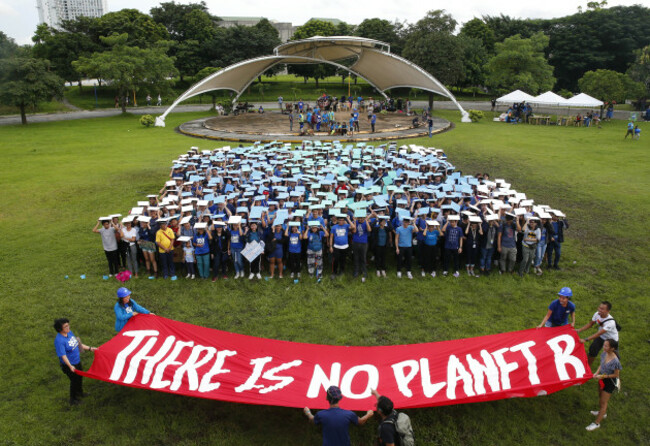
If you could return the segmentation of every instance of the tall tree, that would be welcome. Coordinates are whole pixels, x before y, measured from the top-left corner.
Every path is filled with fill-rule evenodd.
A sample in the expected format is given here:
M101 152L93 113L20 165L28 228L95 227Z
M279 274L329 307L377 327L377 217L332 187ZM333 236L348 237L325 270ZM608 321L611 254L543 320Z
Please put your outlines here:
M646 92L645 93L647 98L650 93L650 45L636 51L637 58L628 71L628 74L632 80L642 83L645 87Z
M0 102L17 106L20 110L22 124L27 124L26 111L27 106L35 106L40 102L63 97L63 80L51 71L49 61L32 57L10 57L0 59Z
M138 48L125 45L129 40L128 35L122 34L102 38L103 43L112 49L107 51L94 53L89 57L82 57L77 61L73 62L73 67L82 74L111 81L111 85L115 87L122 106L122 111L126 113L126 98L129 92L143 89L150 93L164 93L169 92L169 83L168 78L179 74L174 65L174 59L166 55L168 46L161 42L151 48Z
M483 46L489 53L494 53L495 35L493 30L480 18L473 18L473 19L465 23L460 30L460 35L471 38L480 40Z
M500 14L499 16L483 16L482 18L488 27L493 31L495 42L502 42L507 38L519 35L524 38L530 38L532 35L541 30L542 20L521 19L513 18L507 15Z
M170 38L164 25L157 23L148 15L141 12L136 9L123 9L116 12L112 12L104 15L98 19L98 28L100 36L105 36L126 34L128 37L127 46L142 48L154 47L157 42Z
M489 59L488 52L484 46L482 40L461 34L459 38L463 51L463 63L465 74L464 79L460 86L478 87L485 85L486 77L486 71L485 67Z
M13 39L9 37L4 33L0 30L0 59L9 57L17 52L19 47L18 46Z
M633 81L625 74L609 70L602 70L588 71L578 82L581 91L605 102L612 102L610 101L623 102L629 98L637 98L638 94L644 89L640 84Z
M400 34L401 28L401 24L397 22L392 23L387 20L378 18L364 19L355 29L354 34L356 36L372 39L388 43L391 48L391 52L400 55L403 47L402 37Z
M170 2L163 2L158 6L150 9L151 16L155 22L164 25L168 32L171 40L182 41L188 39L202 40L197 37L197 33L203 33L205 24L199 23L199 28L195 31L191 25L196 24L197 17L203 23L205 16L212 22L216 22L217 18L210 15L207 6L204 1L196 3L182 4L172 1Z
M548 44L549 38L540 32L527 39L517 35L506 39L501 43L497 43L495 47L496 53L490 60L487 66L488 74L487 83L494 89L498 91L508 91L516 89L520 89L532 94L538 94L543 91L550 90L554 85L553 68L547 62L544 51Z
M335 75L337 69L333 66L328 64L294 64L287 66L288 72L297 76L303 77L305 84L309 78L314 78L318 87L320 79ZM311 19L303 25L297 28L291 40L300 40L315 36L332 36L337 35L337 28L331 22L313 19Z

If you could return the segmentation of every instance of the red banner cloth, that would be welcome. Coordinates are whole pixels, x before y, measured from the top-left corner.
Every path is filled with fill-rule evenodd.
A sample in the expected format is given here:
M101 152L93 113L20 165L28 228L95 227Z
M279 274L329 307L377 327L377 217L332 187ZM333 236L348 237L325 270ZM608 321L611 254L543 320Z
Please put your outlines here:
M373 389L393 400L397 409L477 402L516 397L531 397L545 395L590 380L592 373L587 365L585 351L574 329L569 326L526 330L459 340L396 346L356 347L317 345L258 338L200 327L152 315L135 315L119 334L96 350L94 361L88 372L77 372L83 376L123 385L197 397L242 403L297 407L327 408L326 389L331 385L339 385L344 396L342 407L352 410L374 410Z

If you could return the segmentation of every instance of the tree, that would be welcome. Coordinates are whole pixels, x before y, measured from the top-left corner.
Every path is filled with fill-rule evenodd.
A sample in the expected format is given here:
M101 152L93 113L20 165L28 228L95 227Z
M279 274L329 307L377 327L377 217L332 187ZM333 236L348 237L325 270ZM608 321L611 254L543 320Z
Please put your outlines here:
M403 47L403 41L400 34L401 28L401 24L397 22L392 23L387 20L376 18L372 18L363 20L356 28L353 35L357 36L372 39L384 42L390 45L391 52L400 55Z
M425 17L419 21L408 31L403 56L421 67L430 73L443 83L450 85L456 85L464 79L463 58L463 49L459 39L451 33L456 29L456 21L449 15L440 10L429 11Z
M614 101L619 102L623 102L628 98L636 97L644 88L630 78L626 74L620 73L610 70L600 70L592 71L587 72L578 82L581 91L605 102L609 102Z
M465 74L462 84L464 86L477 87L485 84L486 76L486 72L485 67L489 59L488 52L484 46L482 40L461 34L459 38L463 52L463 63Z
M119 35L126 34L128 37L127 46L142 48L154 47L157 42L168 39L169 35L166 28L161 24L157 23L148 15L141 12L136 9L123 9L119 11L108 13L97 19L97 24L99 36L109 36L114 34Z
M295 64L287 66L288 72L297 76L303 77L305 84L310 77L315 79L317 88L319 84L319 79L335 75L337 69L333 66L328 64ZM311 19L303 25L297 28L291 40L300 40L315 36L333 36L337 34L337 29L331 22L313 19Z
M63 87L64 81L50 70L50 64L47 60L31 57L11 57L0 59L0 102L17 106L20 110L22 124L27 124L26 107L30 105L35 106L40 102L63 97Z
M496 55L490 59L487 66L488 76L487 83L493 88L500 91L510 91L516 89L520 89L532 94L538 94L543 91L550 90L554 85L553 68L548 63L545 57L544 50L548 46L549 38L540 32L527 39L522 38L518 35L508 38L504 42L495 44Z
M634 81L642 83L645 87L645 92L646 96L650 94L650 45L636 51L636 55L637 57L634 63L628 71L629 77Z
M502 42L507 38L519 35L524 38L530 38L532 35L541 30L541 24L544 22L540 20L522 19L518 19L502 14L498 16L483 16L482 19L492 31L494 35L495 42Z
M19 48L17 44L15 43L14 39L10 38L4 33L0 30L0 59L9 57L17 52Z
M111 48L109 51L93 53L90 57L83 57L72 63L74 68L84 75L108 80L115 87L122 106L122 112L126 113L126 98L130 91L137 91L144 88L148 93L169 91L169 77L177 76L178 72L174 65L174 59L166 55L168 46L162 42L151 48L139 48L127 46L129 39L128 35L123 34L102 38L103 43Z
M150 14L155 22L163 25L167 30L171 39L177 41L182 41L188 39L192 39L201 41L200 35L210 33L208 24L205 18L209 19L210 25L214 25L218 18L210 16L207 6L204 1L198 3L182 4L172 1L170 2L163 2L157 7L150 8ZM205 35L205 38L213 37Z
M483 46L489 53L493 53L494 49L495 39L494 31L481 19L475 18L463 24L459 35L466 37L480 40Z
M42 58L47 59L51 62L51 69L66 81L71 82L78 82L81 89L81 76L72 66L72 62L83 56L87 56L99 49L98 47L87 34L79 32L74 32L60 31L50 27L46 24L39 25L32 39L34 43L33 51L35 56Z

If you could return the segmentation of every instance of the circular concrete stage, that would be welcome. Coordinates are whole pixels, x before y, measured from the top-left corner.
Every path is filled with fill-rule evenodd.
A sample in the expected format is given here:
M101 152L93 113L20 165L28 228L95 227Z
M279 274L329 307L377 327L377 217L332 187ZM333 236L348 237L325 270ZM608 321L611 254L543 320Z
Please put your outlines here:
M350 142L387 140L420 137L429 135L426 123L415 129L412 125L413 116L406 116L400 113L377 114L376 131L372 134L370 124L365 115L359 117L360 132L356 132L353 136L347 135L330 135L324 131L317 131L312 134L300 135L297 115L294 114L293 132L289 131L289 116L275 111L261 114L256 113L202 118L182 124L176 129L181 133L191 136L208 139L241 142L253 142L257 141L268 142L274 141L289 142L300 142L304 140L334 141L334 140ZM449 129L453 126L449 121L434 117L433 133L439 133ZM340 112L335 115L338 122L348 121L350 116L349 112Z

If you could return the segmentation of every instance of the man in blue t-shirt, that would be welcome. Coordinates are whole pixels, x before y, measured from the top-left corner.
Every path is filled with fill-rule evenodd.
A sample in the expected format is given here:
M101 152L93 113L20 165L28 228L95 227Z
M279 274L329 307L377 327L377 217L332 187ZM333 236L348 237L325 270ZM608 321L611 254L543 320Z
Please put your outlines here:
M396 245L397 263L397 277L401 278L402 275L401 270L404 265L406 269L408 278L412 280L411 265L413 238L413 234L419 232L416 226L412 224L412 217L402 217L402 225L396 228L396 237L395 241Z
M376 132L375 131L376 120L377 118L375 113L373 112L370 119L371 129L372 133Z
M359 417L353 412L339 408L339 402L342 398L342 394L340 388L336 386L330 386L327 390L326 398L330 406L328 409L319 411L316 415L313 415L308 407L304 407L304 413L308 417L309 421L322 426L323 440L323 446L348 446L351 444L349 434L349 425L352 424L359 426L365 424L368 419L372 417L374 413L370 409L363 417Z
M330 238L329 242L330 246L330 251L333 255L333 276L342 275L344 271L347 251L349 244L349 234L352 224L348 217L341 215L337 217L337 224L333 226L330 234Z
M569 316L570 314L572 319L571 326L575 328L575 304L570 301L572 297L572 290L567 287L563 287L558 294L558 299L555 300L549 305L547 314L537 328L546 327L554 327L567 325Z

